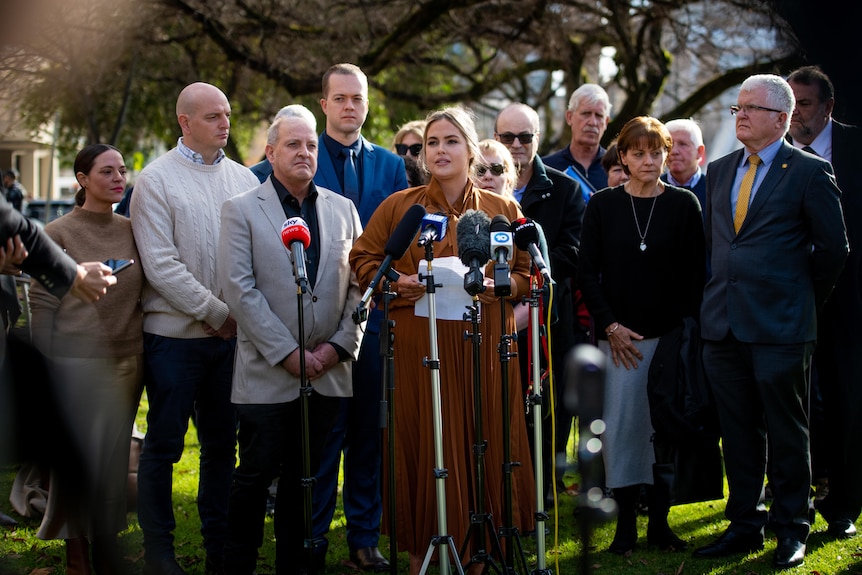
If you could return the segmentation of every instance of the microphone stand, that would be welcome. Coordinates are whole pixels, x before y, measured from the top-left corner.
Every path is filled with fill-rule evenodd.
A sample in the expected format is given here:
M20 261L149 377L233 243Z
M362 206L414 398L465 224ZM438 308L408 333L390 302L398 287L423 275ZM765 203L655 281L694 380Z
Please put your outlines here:
M395 421L394 342L395 334L392 328L396 327L394 320L390 320L390 303L397 295L391 291L391 274L384 279L383 288L383 317L380 330L380 354L384 357L383 370L383 392L380 408L380 423L381 429L388 427L388 442L387 462L389 475L388 490L388 519L390 527L389 547L390 551L390 575L397 575L397 531L395 445ZM397 281L399 275L393 270L389 271L396 276L393 281Z
M522 463L512 461L511 446L511 427L510 420L511 416L508 366L510 358L516 357L518 353L510 351L511 343L517 337L516 333L512 334L506 333L506 307L509 303L501 296L506 296L511 293L510 289L501 290L499 285L495 285L495 294L500 296L501 318L501 333L498 351L501 367L502 393L502 418L504 501L504 524L499 530L499 536L501 540L508 538L505 563L508 573L515 574L515 552L516 546L518 551L518 559L525 575L528 571L526 560L518 529L514 526L513 513L512 473L514 467L519 467Z
M465 575L460 560L456 553L453 537L448 533L446 507L445 481L449 471L444 467L443 454L442 423L438 345L436 325L436 285L433 278L432 268L433 254L433 242L424 243L428 275L419 274L419 279L426 282L426 291L428 298L430 352L428 357L423 359L423 366L431 370L434 445L435 451L435 466L434 470L437 501L438 525L438 534L432 538L420 570L420 575L427 573L435 547L442 546L446 547L439 554L439 575L450 575L449 553L451 553L458 575Z
M485 564L481 574L487 573L490 568L502 575L501 567L486 550L486 524L490 527L491 545L493 552L502 559L503 554L499 539L495 531L491 514L485 512L485 454L487 447L487 442L483 437L482 396L483 392L481 384L482 376L481 355L480 351L481 337L480 327L481 323L478 294L472 294L472 305L468 307L469 312L464 314L464 320L472 320L472 332L466 330L463 338L472 340L473 371L474 431L475 439L473 446L476 474L476 510L469 515L471 523L461 550L462 557L467 550L471 537L475 535L478 541L478 549L471 557L467 565L468 569L472 564Z
M305 538L303 544L308 553L308 575L314 575L316 570L314 561L315 549L322 544L322 538L314 539L312 527L312 507L313 487L316 480L312 475L311 470L310 452L309 401L313 388L308 380L305 356L306 349L304 331L303 295L307 290L307 279L298 276L296 280L297 288L297 305L299 357L300 367L300 401L303 451L302 456L302 477L301 482L304 498L304 522Z
M552 571L546 567L545 558L546 549L545 542L545 522L549 518L544 506L543 447L542 400L540 353L540 329L539 306L542 295L542 291L535 276L531 279L531 296L525 299L530 305L531 364L532 382L532 393L528 399L532 409L534 432L533 438L535 459L538 463L534 465L537 511L535 515L536 523L536 546L537 562L536 569L532 571L533 575L552 575Z
M581 545L580 573L584 575L593 572L589 553L591 536L595 525L613 516L617 508L612 499L603 497L601 474L602 443L599 437L604 430L602 416L607 357L595 345L579 344L570 351L567 360L567 379L564 397L566 407L578 417L578 466L581 479L581 487L578 499L578 520Z

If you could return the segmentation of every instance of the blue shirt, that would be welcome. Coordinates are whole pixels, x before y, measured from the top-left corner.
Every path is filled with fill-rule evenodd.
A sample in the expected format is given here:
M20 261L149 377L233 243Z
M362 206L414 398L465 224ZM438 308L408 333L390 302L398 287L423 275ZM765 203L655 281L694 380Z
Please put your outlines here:
M783 143L783 139L778 139L757 153L761 161L760 167L758 166L749 199L749 207L754 199L759 187L766 175L778 151ZM735 214L737 201L743 177L748 170L748 159L751 154L746 150L744 150L742 161L738 167L731 194L731 214Z
M202 155L188 147L184 142L182 137L179 137L177 144L177 148L182 156L191 161L203 165L207 165ZM213 165L217 164L223 160L226 156L223 150L219 148L218 153Z

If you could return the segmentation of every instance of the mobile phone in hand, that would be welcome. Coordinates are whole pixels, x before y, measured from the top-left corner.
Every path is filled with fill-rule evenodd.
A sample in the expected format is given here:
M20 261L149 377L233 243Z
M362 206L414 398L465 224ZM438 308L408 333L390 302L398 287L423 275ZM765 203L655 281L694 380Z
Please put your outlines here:
M121 271L129 267L136 262L134 259L124 260L126 259L121 259L117 260L112 258L105 261L104 264L111 268L112 274L116 275Z

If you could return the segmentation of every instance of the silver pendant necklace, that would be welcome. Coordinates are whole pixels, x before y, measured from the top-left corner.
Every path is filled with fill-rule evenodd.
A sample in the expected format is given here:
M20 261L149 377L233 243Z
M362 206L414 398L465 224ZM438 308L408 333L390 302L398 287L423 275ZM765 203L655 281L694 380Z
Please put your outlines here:
M642 253L647 249L647 246L645 240L651 220L658 195L654 196L648 219L643 234L641 230L636 212L632 194L628 194L630 199L633 215L640 240L639 248Z

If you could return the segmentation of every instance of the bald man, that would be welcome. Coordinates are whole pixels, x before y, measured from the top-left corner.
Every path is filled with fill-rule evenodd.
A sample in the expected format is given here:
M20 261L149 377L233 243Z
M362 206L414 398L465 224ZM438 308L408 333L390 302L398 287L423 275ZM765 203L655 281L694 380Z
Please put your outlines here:
M130 210L134 233L148 284L143 294L145 383L149 404L147 431L138 472L138 515L143 534L147 574L174 575L186 573L177 562L173 546L172 470L182 455L185 433L193 413L201 448L198 502L207 574L223 573L224 546L227 539L227 512L231 479L235 463L236 423L230 398L236 326L215 275L221 206L226 200L259 184L247 167L227 158L222 150L229 137L231 107L225 94L215 86L200 82L185 87L177 99L176 114L182 133L176 146L144 168L137 179Z
M501 110L495 121L495 138L508 148L518 169L518 179L514 194L524 214L541 225L548 244L552 277L557 285L554 297L558 318L552 328L552 357L555 368L555 382L565 382L564 355L574 344L586 341L586 335L576 324L572 304L572 284L576 271L582 218L586 207L579 183L560 171L545 164L537 154L540 137L539 117L534 109L522 103L513 103ZM556 437L557 455L552 452L550 417L544 417L543 441L544 477L546 481L546 504L553 505L553 481L558 490L566 490L563 480L564 465L554 466L557 457L564 463L567 442L572 423L572 415L565 409L560 395L562 386L556 387ZM530 358L526 352L519 355L523 383L527 386ZM528 341L526 330L519 334L519 341ZM553 404L546 400L542 405L546 411Z

